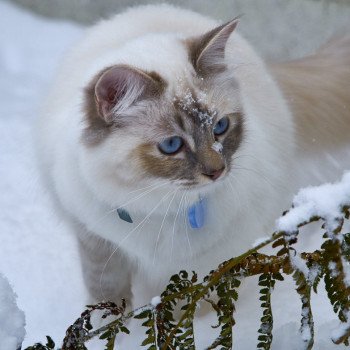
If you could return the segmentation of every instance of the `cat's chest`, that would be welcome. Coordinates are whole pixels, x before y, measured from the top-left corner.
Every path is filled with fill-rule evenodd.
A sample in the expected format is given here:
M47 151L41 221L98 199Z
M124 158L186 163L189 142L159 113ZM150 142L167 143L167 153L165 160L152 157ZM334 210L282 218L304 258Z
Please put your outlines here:
M109 208L101 206L98 208L89 201L84 202L90 207L85 210L90 213L84 217L85 225L89 231L111 241L119 249L126 251L132 256L151 264L166 264L172 261L181 261L191 259L210 249L217 240L222 238L229 231L231 219L228 212L224 214L225 208L220 207L220 203L211 198L206 198L199 196L196 202L187 202L183 200L176 203L170 199L161 206L161 201L153 203L144 201L138 210L131 206Z

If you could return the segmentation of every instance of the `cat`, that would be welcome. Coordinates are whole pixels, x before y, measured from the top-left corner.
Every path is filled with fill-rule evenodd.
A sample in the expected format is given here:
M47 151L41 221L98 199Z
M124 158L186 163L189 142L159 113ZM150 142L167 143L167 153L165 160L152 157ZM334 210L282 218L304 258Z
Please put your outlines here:
M197 271L202 277L220 263L249 249L257 238L273 232L275 219L291 204L292 195L302 182L297 173L298 163L303 153L347 144L350 130L350 97L347 89L349 78L349 38L333 42L313 56L288 63L267 65L237 31L238 19L222 24L194 12L169 5L148 5L129 9L92 27L67 57L63 63L38 123L37 145L40 168L58 206L76 231L81 257L83 277L90 294L94 301L109 300L119 302L122 297L142 303L161 293L171 275L183 269Z

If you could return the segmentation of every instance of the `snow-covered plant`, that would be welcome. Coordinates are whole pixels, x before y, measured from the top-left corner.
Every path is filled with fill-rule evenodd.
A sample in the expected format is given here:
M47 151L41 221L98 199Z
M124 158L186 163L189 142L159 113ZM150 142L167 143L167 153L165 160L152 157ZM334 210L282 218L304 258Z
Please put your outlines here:
M44 345L40 343L37 343L32 346L26 348L26 350L54 350L55 348L55 344L51 337L47 336L46 335L47 341L45 345Z
M281 217L277 223L278 230L268 239L241 255L224 262L199 282L195 272L182 271L172 277L165 291L149 304L130 312L126 312L124 302L119 306L113 303L102 303L89 307L68 329L61 350L86 349L84 344L91 339L97 337L105 341L105 349L112 350L118 333L130 333L125 322L130 319L140 319L146 331L142 347L149 350L196 349L193 327L195 314L200 302L208 302L217 315L218 323L214 327L219 329L219 334L206 349L233 349L235 303L239 297L238 293L241 279L259 275L258 283L262 313L260 326L257 332L257 349L270 350L273 339L273 310L271 302L275 283L283 283L285 275L292 275L296 285L296 289L301 301L300 317L301 321L300 334L303 349L308 350L313 348L314 340L314 324L311 303L312 294L316 293L320 280L324 281L329 301L340 321L340 326L332 335L332 343L349 345L350 329L350 276L347 271L350 260L350 232L346 232L345 224L350 222L350 172L339 184L331 185L327 184L317 188L310 188L303 190L295 197L292 209ZM310 252L297 252L296 247L301 228L315 221L322 222L323 241L318 250ZM93 331L90 320L91 314L96 310L104 310L103 318L114 315L113 321ZM265 246L273 246L276 254L266 255L260 252ZM47 350L53 348L48 345L41 347L37 344L27 349ZM182 312L180 318L174 317L175 309L180 303Z

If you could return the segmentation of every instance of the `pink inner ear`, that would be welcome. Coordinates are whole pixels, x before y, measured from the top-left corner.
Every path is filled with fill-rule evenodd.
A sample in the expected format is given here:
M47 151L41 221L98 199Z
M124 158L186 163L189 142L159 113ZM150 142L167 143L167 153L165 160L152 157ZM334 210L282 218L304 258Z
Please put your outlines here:
M135 72L131 68L124 66L116 66L109 69L103 73L97 82L95 88L95 95L99 113L102 119L103 119L107 122L112 122L112 117L111 113L113 109L125 96L128 90L134 86L138 83Z
M111 87L108 91L108 102L113 103L116 99L116 91L112 88Z
M225 54L225 50L228 39L238 24L238 19L236 18L231 21L216 28L210 31L198 38L192 40L190 47L190 57L194 67L200 75L212 75L220 72L225 69L223 62Z
M124 85L119 87L118 84L118 82L115 83L111 83L111 85L108 89L108 94L107 99L110 103L115 105L118 101L119 101L125 96L127 91L127 87Z
M117 65L103 71L95 86L95 98L98 114L103 120L109 124L117 117L119 107L122 109L128 108L138 100L157 96L163 91L165 84L161 77L153 72L149 73L126 65Z

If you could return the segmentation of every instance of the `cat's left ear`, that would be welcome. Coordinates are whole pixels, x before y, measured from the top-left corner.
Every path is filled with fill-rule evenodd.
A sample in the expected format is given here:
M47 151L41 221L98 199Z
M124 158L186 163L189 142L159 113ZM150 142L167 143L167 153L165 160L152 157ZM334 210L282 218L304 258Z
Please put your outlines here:
M205 77L217 74L225 70L224 60L226 44L230 36L235 29L238 23L238 18L236 18L212 30L199 37L188 40L189 53L189 57L196 71L200 76Z
M117 115L128 109L131 105L140 100L154 97L160 94L164 88L164 81L156 72L146 72L134 67L126 65L116 65L102 71L98 79L94 84L94 97L96 104L98 114L107 124L111 124Z

